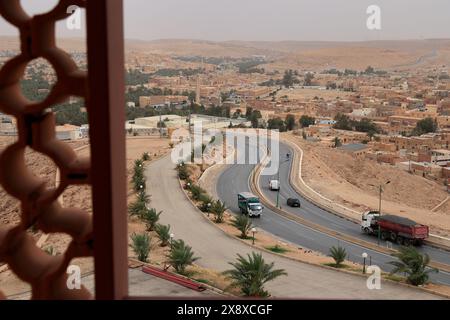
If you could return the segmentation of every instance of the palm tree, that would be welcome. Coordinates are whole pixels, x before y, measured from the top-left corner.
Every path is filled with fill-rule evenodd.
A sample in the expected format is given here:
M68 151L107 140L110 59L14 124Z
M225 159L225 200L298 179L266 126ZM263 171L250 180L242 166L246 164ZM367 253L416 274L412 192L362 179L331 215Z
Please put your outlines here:
M180 239L173 242L171 250L168 256L169 263L172 265L176 272L183 275L187 274L186 270L187 266L192 265L192 263L201 258L195 257L191 247L187 245L184 241Z
M424 255L420 254L416 248L409 246L405 247L401 247L397 253L392 255L400 260L398 261L392 261L388 263L395 267L390 274L403 273L407 275L407 281L411 284L416 286L426 284L429 278L429 273L434 272L438 272L438 270L433 268L428 267L430 260L429 256L425 253Z
M245 239L249 238L248 237L248 233L251 229L253 225L252 224L251 220L245 215L238 215L232 220L232 225L238 229L241 233L240 238Z
M150 249L151 249L151 240L150 236L146 233L140 234L133 233L131 236L132 242L131 246L138 257L138 260L142 262L147 262Z
M199 201L201 201L201 206L200 204L199 209L203 212L211 212L213 201L213 200L209 195L205 194L201 194L199 198Z
M155 230L159 239L161 243L160 244L161 247L164 247L168 245L170 240L170 225L164 225L158 224L155 226Z
M206 193L206 191L199 186L197 185L191 185L190 189L192 196L193 199L197 201L198 200L199 200L202 195Z
M144 191L139 191L137 197L137 201L144 202L142 203L148 204L150 201L150 196Z
M224 214L227 209L227 208L224 202L222 202L219 200L218 200L214 202L213 203L211 207L211 211L215 216L215 222L218 223L222 223L224 220Z
M162 211L158 212L153 208L149 209L144 210L140 216L141 219L146 223L147 231L153 231L156 225L159 220L159 218L162 213Z
M142 216L142 215L147 209L146 203L142 201L139 200L139 197L136 201L131 204L130 204L129 208L130 216Z
M282 269L274 270L274 263L267 264L260 253L251 252L253 253L247 255L247 259L238 254L237 262L229 263L235 268L224 272L233 282L233 286L239 287L244 296L255 297L268 297L269 293L264 288L264 284L275 279L280 276L288 274Z
M184 180L188 179L189 177L189 172L185 164L183 163L182 163L177 167L178 171L178 175L179 179Z
M336 268L340 268L342 264L345 260L347 256L346 249L340 246L336 247L333 246L330 250L330 256L334 259L335 263L334 265Z

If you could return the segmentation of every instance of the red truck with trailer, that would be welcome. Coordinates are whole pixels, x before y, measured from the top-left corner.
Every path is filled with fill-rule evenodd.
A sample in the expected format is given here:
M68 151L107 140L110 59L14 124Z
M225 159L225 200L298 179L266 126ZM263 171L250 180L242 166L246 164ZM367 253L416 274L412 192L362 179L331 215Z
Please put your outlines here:
M362 219L361 227L364 232L368 234L377 235L378 237L378 232L381 232L380 239L398 243L401 245L421 245L425 239L429 238L429 227L418 223L410 219L393 215L380 215L378 211L370 211L363 214Z

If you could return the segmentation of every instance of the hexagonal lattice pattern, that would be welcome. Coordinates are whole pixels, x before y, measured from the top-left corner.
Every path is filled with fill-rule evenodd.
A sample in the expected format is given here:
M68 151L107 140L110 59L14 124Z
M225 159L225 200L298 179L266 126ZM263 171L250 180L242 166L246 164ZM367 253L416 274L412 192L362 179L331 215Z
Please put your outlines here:
M19 225L10 228L0 227L0 262L6 262L14 273L21 279L31 284L33 299L60 299L91 298L90 294L84 287L80 290L69 290L66 285L67 277L66 270L72 258L92 256L92 220L89 214L75 208L62 208L57 199L69 185L90 184L90 166L89 161L78 158L75 152L66 144L57 140L55 136L55 116L48 108L64 101L70 96L87 98L87 77L85 72L80 71L70 55L57 47L55 39L55 23L68 17L67 8L73 4L85 8L85 0L60 0L57 6L47 13L31 17L27 15L21 6L20 0L0 1L0 14L20 31L21 47L20 54L8 61L0 71L0 111L16 117L19 135L17 142L7 147L0 155L0 183L5 190L21 202L21 220ZM40 102L31 102L21 94L20 81L29 62L38 58L44 58L51 64L57 74L57 81L47 98ZM51 158L59 168L61 175L61 184L56 188L47 187L46 182L30 173L25 163L24 153L27 146ZM33 239L26 231L34 225L46 233L65 233L73 237L65 254L57 256L50 256L37 247Z

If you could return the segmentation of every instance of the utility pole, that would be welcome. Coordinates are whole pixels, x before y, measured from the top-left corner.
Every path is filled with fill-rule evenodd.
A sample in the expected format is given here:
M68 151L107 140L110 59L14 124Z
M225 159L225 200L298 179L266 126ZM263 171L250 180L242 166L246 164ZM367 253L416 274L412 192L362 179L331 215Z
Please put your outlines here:
M285 155L287 159L281 162L278 169L277 177L278 185L277 196L276 205L278 209L279 207L279 199L281 187L280 175L280 171L281 165L282 163L289 162L290 160L290 155L289 153Z
M381 206L382 198L383 186L381 183L379 186L379 217L381 217ZM381 227L379 223L378 224L378 245L380 245L381 239ZM389 181L388 181L384 184L387 185L391 183L390 179Z
M159 108L159 120L160 134L160 138L162 138L162 123L163 125L162 120L161 108L159 106L158 110Z

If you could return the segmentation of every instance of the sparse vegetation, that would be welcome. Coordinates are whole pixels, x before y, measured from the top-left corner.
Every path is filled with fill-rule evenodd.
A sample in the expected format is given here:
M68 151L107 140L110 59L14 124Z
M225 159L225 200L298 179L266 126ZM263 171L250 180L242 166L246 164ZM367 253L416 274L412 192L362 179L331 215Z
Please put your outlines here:
M131 246L134 251L136 254L139 261L144 262L148 262L148 259L149 253L151 249L151 240L150 236L146 233L139 234L135 233L134 232L131 236L132 243Z
M211 211L214 215L215 216L215 220L213 220L217 223L223 223L224 219L224 214L227 209L227 208L224 202L219 201L221 200L217 200L215 201L214 201L211 207Z
M223 273L233 281L233 286L239 287L243 295L249 297L257 297L261 298L270 296L269 292L264 289L264 284L277 278L283 275L288 275L283 269L274 269L274 263L267 264L260 253L251 252L251 256L249 253L246 258L238 254L237 262L230 263L234 268Z
M301 128L305 128L315 124L315 118L307 115L302 115L300 119L299 118L299 123L301 127Z
M163 211L157 212L155 208L151 208L143 211L140 216L141 220L146 224L147 231L152 231L156 228L155 227L159 220L159 218Z
M200 258L199 257L195 257L191 247L187 245L184 241L180 239L173 242L168 258L170 265L175 269L178 274L187 275L186 268L191 265Z
M137 192L144 190L146 186L144 174L144 170L143 161L139 159L135 160L134 169L134 173L132 178L132 182L134 186L134 190Z
M415 247L409 246L407 247L401 247L397 253L393 254L394 257L398 258L398 261L393 261L389 263L395 267L393 271L392 269L391 275L402 273L406 275L407 282L415 286L426 284L429 278L429 273L434 272L438 272L438 270L433 268L429 268L430 257L426 254L421 254Z
M199 198L199 201L202 203L198 206L201 211L206 213L211 212L213 201L212 197L206 194L201 194Z
M187 167L185 163L183 162L177 166L178 174L179 179L184 180L188 179L189 177L189 172Z
M157 224L155 227L155 231L160 241L160 245L161 247L165 247L169 244L170 238L170 225L165 225Z
M343 267L342 266L342 264L345 260L347 256L346 249L340 246L337 247L333 246L330 250L330 256L334 259L335 263L334 262L334 267L339 268Z
M266 247L266 249L276 253L283 254L289 252L289 250L282 247L277 244L274 246L272 246Z
M248 239L248 234L253 226L251 220L245 215L238 215L232 220L232 225L236 228L241 232L240 238L243 239Z
M192 195L192 198L196 201L198 201L203 194L206 194L206 191L199 186L194 184L192 184L189 189Z
M142 161L148 161L150 160L150 156L148 152L144 152L146 153L143 153L142 157Z

